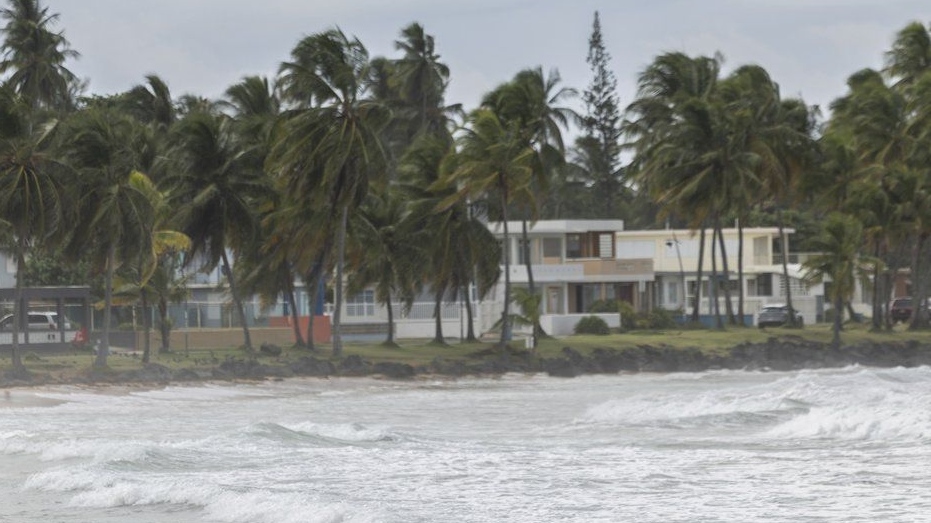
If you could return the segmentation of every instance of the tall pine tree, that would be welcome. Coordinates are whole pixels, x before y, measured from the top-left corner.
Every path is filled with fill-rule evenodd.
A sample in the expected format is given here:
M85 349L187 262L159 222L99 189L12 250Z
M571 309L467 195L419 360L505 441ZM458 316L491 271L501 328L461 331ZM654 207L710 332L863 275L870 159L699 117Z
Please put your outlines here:
M609 68L610 54L606 51L602 35L599 14L596 10L594 16L593 29L589 41L589 50L586 60L594 75L583 96L586 112L582 120L583 135L576 140L577 163L583 166L592 189L593 207L601 218L628 218L626 210L629 199L624 196L626 190L620 165L621 133L621 119L616 91L617 83L615 76Z

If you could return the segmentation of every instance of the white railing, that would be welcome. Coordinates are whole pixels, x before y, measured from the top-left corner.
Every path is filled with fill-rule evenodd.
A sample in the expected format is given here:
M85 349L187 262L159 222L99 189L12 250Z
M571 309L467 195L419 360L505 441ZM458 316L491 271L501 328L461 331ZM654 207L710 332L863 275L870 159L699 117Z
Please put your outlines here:
M570 263L566 264L531 265L535 282L561 282L581 278L584 274L584 267L579 263ZM529 280L526 268L524 265L511 264L510 267L510 275L512 282L524 283Z

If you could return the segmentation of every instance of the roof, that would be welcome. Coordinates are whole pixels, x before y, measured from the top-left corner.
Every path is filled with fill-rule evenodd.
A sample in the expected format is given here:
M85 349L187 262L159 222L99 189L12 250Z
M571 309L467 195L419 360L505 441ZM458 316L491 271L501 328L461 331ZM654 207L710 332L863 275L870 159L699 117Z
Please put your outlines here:
M528 234L557 234L613 231L620 232L624 230L624 220L540 220L536 222L528 222ZM486 227L494 233L499 234L503 233L502 222L489 222ZM519 232L521 228L521 221L507 221L509 233Z

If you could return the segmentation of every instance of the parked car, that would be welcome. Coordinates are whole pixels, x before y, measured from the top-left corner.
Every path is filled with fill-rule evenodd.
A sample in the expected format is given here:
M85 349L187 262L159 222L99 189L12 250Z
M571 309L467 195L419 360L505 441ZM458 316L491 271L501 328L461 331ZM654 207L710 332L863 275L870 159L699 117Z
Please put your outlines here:
M780 326L789 323L789 307L785 304L771 304L763 307L759 312L757 316L757 324L759 328L771 326ZM802 315L798 311L794 311L795 324L799 326L803 325L804 321Z
M910 297L900 297L892 300L889 307L889 312L892 323L903 322L910 321L914 307L914 300ZM927 307L922 310L927 319L929 316L929 311Z
M39 330L51 330L56 331L59 329L58 320L58 313L51 311L28 311L28 327L30 331ZM7 332L12 332L13 328L13 315L9 314L0 319L0 331ZM65 318L64 330L71 331L71 324L69 320Z

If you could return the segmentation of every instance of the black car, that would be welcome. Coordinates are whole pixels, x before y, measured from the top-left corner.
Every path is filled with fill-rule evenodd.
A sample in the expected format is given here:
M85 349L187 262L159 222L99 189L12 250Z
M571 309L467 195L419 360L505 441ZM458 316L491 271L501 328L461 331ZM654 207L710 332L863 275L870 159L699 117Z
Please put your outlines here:
M893 323L902 322L906 322L911 319L914 306L912 297L900 297L892 300L889 309L889 314ZM923 311L927 319L929 312L926 307Z
M765 305L759 312L757 318L757 324L759 328L771 326L781 326L787 324L789 320L789 309L787 305L783 304ZM795 325L802 326L804 321L802 315L798 311L794 311Z

